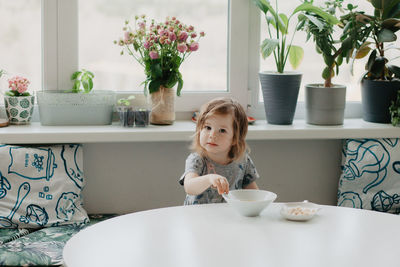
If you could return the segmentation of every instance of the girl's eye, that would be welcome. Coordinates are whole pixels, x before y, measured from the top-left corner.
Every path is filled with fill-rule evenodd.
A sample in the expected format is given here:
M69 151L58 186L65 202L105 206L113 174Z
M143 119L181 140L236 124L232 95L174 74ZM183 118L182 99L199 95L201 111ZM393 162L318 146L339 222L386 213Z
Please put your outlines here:
M222 133L226 133L226 130L224 129L220 129L219 132Z
M207 130L211 130L211 128L212 127L208 126L203 127Z

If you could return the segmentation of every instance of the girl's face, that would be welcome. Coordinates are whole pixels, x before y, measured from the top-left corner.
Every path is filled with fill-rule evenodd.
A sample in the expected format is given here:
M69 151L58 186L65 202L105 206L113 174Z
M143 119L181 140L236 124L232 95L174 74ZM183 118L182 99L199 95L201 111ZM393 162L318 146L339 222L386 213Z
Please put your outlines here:
M224 115L219 115L215 114L207 118L200 133L200 143L201 147L207 151L207 155L213 160L219 163L225 163L228 159L228 154L231 148L234 133L233 132L233 120L232 115L228 114Z

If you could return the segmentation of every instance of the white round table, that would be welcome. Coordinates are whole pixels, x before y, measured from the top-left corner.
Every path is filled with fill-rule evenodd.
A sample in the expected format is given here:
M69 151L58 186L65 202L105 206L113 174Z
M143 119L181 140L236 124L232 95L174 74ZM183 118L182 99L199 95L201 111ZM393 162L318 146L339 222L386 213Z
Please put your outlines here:
M64 249L63 255L66 267L95 266L175 267L297 267L301 266L308 267L354 267L399 266L398 250L400 239L400 216L363 210L330 206L324 206L312 220L304 222L288 221L282 218L279 213L281 204L273 203L258 217L243 217L239 215L226 204L214 204L186 206L158 209L134 213L113 218L84 229L69 240Z

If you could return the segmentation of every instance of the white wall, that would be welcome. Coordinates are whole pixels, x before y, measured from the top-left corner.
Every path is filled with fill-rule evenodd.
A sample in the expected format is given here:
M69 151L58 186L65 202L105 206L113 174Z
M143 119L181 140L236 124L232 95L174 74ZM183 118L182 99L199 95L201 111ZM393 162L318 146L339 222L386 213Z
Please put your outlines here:
M84 190L85 206L89 213L104 212L110 212L125 213L169 206L182 205L185 195L183 187L178 184L178 180L184 170L185 159L189 152L187 142L165 142L139 143L84 144L84 169L87 180L87 184ZM292 140L286 141L280 140L278 141L250 141L251 155L261 176L258 182L260 188L276 192L278 196L277 201L301 201L305 199L318 203L335 205L338 179L340 174L341 148L341 140Z

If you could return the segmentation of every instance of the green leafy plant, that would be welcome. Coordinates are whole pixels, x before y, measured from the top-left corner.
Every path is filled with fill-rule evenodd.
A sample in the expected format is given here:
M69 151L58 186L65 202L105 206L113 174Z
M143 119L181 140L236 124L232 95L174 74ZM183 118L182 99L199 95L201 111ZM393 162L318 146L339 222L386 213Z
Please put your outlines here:
M374 8L374 15L368 15L363 12L359 12L358 16L358 20L362 22L361 27L358 27L358 31L364 32L365 37L361 40L362 44L360 48L357 52L356 58L362 58L369 54L369 57L365 67L366 72L363 76L364 79L375 80L391 80L395 78L400 78L400 67L388 63L391 61L386 57L385 52L390 49L400 49L392 43L397 40L396 32L400 29L400 0L368 0Z
M395 102L393 101L392 100L392 104L389 108L389 109L391 116L391 122L393 126L396 126L400 124L400 89L397 93L397 98Z
M88 70L82 69L82 70L74 72L71 77L71 79L74 83L71 92L76 93L82 92L87 93L89 93L93 88L93 82L94 74Z
M273 54L277 70L279 73L283 73L288 58L293 68L296 69L300 64L304 55L303 49L299 46L292 45L293 38L296 32L295 30L289 37L289 27L291 18L296 14L300 14L304 12L312 12L319 15L331 24L337 23L337 19L330 14L315 6L310 2L305 2L296 7L292 13L288 16L283 13L278 13L278 0L275 1L275 9L268 0L252 0L264 14L267 25L267 33L269 37L262 42L261 49L261 54L264 59ZM296 29L300 22L299 20L296 25Z
M133 95L131 95L126 98L122 98L117 101L117 104L123 106L127 106L131 105L131 100L135 99L135 96Z
M317 13L310 11L305 12L299 15L299 24L298 29L307 32L307 42L312 36L316 47L317 52L323 56L325 67L322 72L325 87L333 87L332 80L334 76L339 74L339 68L345 57L347 64L352 56L354 49L358 49L361 46L358 40L363 38L364 34L365 33L354 31L354 25L360 24L357 20L357 14L352 11L357 7L349 3L346 8L343 8L343 0L330 0L325 2L325 7L321 9L333 16L336 15L337 10L339 10L343 13L347 10L347 14L342 15L341 20L329 21L325 19ZM339 40L336 40L334 36L334 32L338 27L342 27L342 33ZM309 1L313 4L313 0Z

